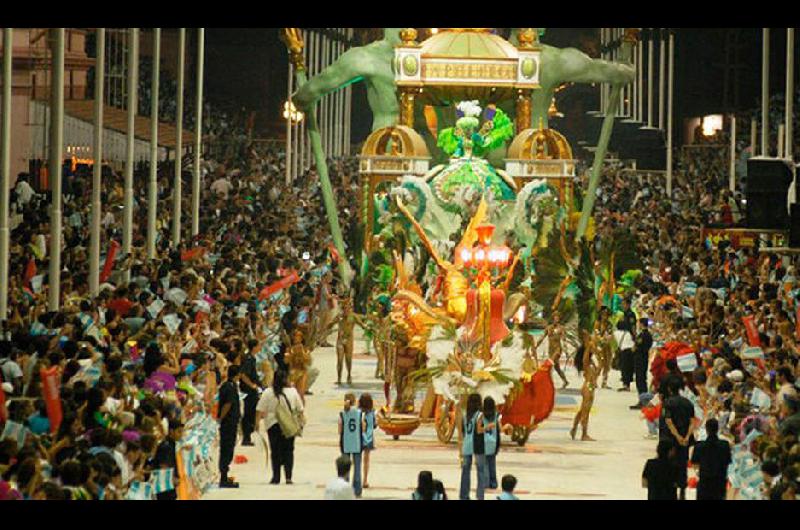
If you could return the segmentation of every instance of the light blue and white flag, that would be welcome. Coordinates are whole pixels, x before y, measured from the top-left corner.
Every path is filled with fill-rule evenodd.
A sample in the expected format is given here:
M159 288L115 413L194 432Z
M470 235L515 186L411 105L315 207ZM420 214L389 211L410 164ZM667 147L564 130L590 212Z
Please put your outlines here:
M687 306L683 306L682 309L682 317L685 319L693 319L695 318L693 309L692 308Z
M169 333L174 334L178 329L182 320L174 313L172 313L167 315L162 319L164 323L167 327Z
M152 500L154 492L153 486L147 482L135 481L130 484L126 497L126 500Z
M756 407L763 411L765 411L769 409L771 405L771 398L764 392L759 388L754 388L753 392L751 396L750 403L754 407Z
M161 311L165 305L165 302L158 298L157 298L146 308L151 318L155 319Z
M712 289L712 292L719 298L723 300L727 297L727 289L723 288L720 288L716 289Z
M696 293L697 289L697 284L693 282L686 282L683 287L683 294L688 297L694 297Z
M154 489L154 492L157 494L173 490L175 489L174 480L174 468L168 468L166 469L157 469L151 472L150 482Z
M764 359L764 353L762 348L755 346L748 346L743 348L741 356L745 359Z
M11 439L16 441L18 449L22 448L25 442L28 430L24 425L7 419L1 438L2 440Z
M698 365L696 355L692 352L675 357L680 371L685 373L687 372L691 372L696 369Z

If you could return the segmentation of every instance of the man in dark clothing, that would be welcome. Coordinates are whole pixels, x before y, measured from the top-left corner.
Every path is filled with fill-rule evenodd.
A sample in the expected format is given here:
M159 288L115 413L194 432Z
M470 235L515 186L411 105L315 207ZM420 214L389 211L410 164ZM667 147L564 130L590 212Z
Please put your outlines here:
M647 377L649 353L653 343L653 338L649 331L647 318L641 318L640 323L641 331L636 339L633 360L635 378L637 391L637 395L640 396L648 392ZM642 409L642 404L640 400L636 404L630 407L632 409Z
M634 313L631 308L631 301L627 298L623 300L623 317L621 321L622 325L621 329L629 331L632 335L636 336L636 317Z
M694 466L699 469L699 479L697 487L697 500L725 500L726 494L727 470L731 460L731 450L730 445L727 441L719 439L717 435L719 426L717 420L713 418L707 421L706 425L707 439L696 444L693 451L691 461Z
M642 486L648 489L648 500L676 500L676 471L672 463L671 457L674 447L671 440L660 440L657 449L657 458L648 460L644 468L642 476Z
M784 418L779 425L779 432L781 436L800 436L800 400L792 396L786 396L782 404L782 410Z
M243 437L242 446L254 446L251 440L251 436L255 428L255 424L256 408L260 394L261 386L256 367L256 360L252 350L257 346L258 342L253 340L248 343L248 350L242 358L239 387L241 391L245 394L244 405L244 412L241 423Z
M687 468L689 456L689 448L694 442L693 433L695 429L694 419L694 406L689 400L679 394L682 384L673 378L669 382L667 389L668 397L662 407L660 427L660 439L669 439L676 448L673 461L678 475L678 486L680 490L680 500L685 500L685 490L687 486Z
M238 488L239 484L228 479L228 470L233 457L238 427L240 419L240 405L238 387L240 369L238 365L229 365L228 370L228 378L219 389L219 423L220 445L219 469L221 474L220 483L220 488Z
M153 467L157 469L172 469L174 485L177 487L178 480L177 469L176 444L183 436L183 425L178 421L170 419L168 436L161 442L157 448L153 461ZM156 494L156 500L177 500L177 491L174 487L173 489Z

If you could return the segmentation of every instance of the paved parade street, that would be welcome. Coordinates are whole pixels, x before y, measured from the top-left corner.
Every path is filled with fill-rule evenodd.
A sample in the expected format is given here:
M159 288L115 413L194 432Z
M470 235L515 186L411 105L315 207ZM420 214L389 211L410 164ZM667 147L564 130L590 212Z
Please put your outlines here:
M572 441L568 435L572 419L580 402L579 387L582 380L571 365L565 372L571 384L567 390L558 390L554 414L532 433L526 447L520 448L505 436L497 462L498 477L510 472L518 478L517 494L522 499L645 499L648 492L640 486L643 462L655 454L655 441L645 439L646 427L638 412L627 409L634 401L633 393L617 393L619 372L611 371L610 384L615 390L598 389L588 430L597 442ZM240 489L210 489L202 499L322 499L326 482L335 476L334 461L338 455L337 417L344 393L351 389L357 396L369 391L376 400L376 409L384 404L382 381L373 378L375 355L355 355L352 387L335 385L335 354L333 348L319 348L313 353L314 363L321 373L312 390L314 395L306 397L307 424L303 437L296 440L294 484L269 485L270 473L261 447L236 447L235 455L245 455L248 463L231 465L231 473L240 484ZM419 471L428 470L445 485L449 500L457 499L460 473L455 442L445 446L439 442L432 424L423 424L417 431L396 441L381 431L376 434L376 449L372 456L369 480L370 488L363 491L363 499L409 499L414 489ZM437 340L429 346L437 350L450 347L451 341ZM364 352L364 341L358 339L355 352ZM487 491L485 499L494 499L499 492Z

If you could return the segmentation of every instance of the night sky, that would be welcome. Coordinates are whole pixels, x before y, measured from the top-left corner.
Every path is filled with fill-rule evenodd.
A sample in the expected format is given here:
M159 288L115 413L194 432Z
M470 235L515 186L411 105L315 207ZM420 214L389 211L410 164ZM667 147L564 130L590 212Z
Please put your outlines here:
M244 107L257 111L257 133L267 135L280 129L279 112L287 92L287 52L278 38L278 28L208 28L206 32L206 89L209 99L227 107ZM728 110L723 107L724 44L727 28L682 28L677 31L676 39L675 100L676 124L683 118ZM744 28L739 33L741 47L738 110L757 107L760 96L761 28ZM560 47L575 46L596 57L591 48L597 47L596 28L549 28L543 40L546 44ZM773 93L783 92L785 65L785 29L773 29L771 43L772 68L771 87ZM363 86L358 84L354 86L353 141L359 142L368 134L371 121ZM566 114L594 109L596 98L584 88L571 95L565 92L559 107Z

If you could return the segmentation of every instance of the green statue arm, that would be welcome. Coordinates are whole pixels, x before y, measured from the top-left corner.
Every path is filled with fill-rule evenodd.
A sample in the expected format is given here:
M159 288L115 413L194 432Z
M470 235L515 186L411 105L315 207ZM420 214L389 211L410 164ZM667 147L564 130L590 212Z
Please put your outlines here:
M632 82L635 76L635 68L631 65L597 59L593 59L581 51L574 48L558 49L547 46L543 48L543 57L542 86L554 86L564 82L587 83L610 83L616 85L622 85Z
M362 48L353 48L340 56L338 60L310 79L293 95L293 101L298 108L307 109L327 94L334 92L347 85L358 81L368 73L374 58Z

